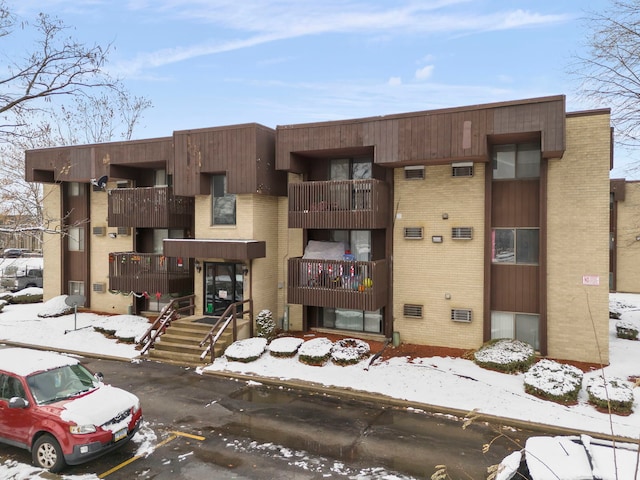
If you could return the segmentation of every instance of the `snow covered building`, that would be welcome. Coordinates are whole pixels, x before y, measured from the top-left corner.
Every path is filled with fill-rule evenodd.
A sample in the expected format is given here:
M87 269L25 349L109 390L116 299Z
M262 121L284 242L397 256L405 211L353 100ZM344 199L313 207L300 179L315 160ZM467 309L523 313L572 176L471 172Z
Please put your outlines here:
M330 122L278 126L275 130L255 123L175 132L164 138L26 151L26 179L46 184L45 211L66 235L48 236L44 242L46 299L61 294L83 294L90 309L117 313L156 311L175 297L188 298L192 316L219 316L232 304L248 303L255 310L270 309L288 330L328 330L376 339L393 338L404 342L471 349L492 338L512 337L531 343L543 355L566 360L608 362L609 173L613 154L609 110L566 113L564 95L499 103Z

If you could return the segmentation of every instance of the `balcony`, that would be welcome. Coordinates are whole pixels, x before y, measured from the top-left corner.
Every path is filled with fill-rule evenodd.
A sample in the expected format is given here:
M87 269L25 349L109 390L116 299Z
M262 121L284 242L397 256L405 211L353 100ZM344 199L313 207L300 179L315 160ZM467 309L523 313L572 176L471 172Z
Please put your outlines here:
M166 257L160 254L129 252L109 253L109 289L124 292L148 292L152 297L157 291L163 294L170 293L189 293L193 291L193 272L192 259L179 257Z
M380 180L372 179L364 180L322 181L306 182L289 184L288 190L289 208L288 224L290 228L321 229L370 229L387 228L389 224L389 186Z
M191 228L194 212L194 198L190 197L175 196L171 187L142 187L140 188L120 188L109 190L108 201L108 225L112 227L157 228Z
M387 300L388 284L388 268L386 260L370 261L343 261L304 259L299 257L288 259L288 303L315 306L370 311L374 311L384 306Z

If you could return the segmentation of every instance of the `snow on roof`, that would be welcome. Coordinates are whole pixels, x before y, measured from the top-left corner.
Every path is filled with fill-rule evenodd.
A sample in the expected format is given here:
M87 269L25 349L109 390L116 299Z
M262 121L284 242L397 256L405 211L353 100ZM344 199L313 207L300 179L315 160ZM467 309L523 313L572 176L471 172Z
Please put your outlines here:
M17 375L26 376L36 372L49 370L63 366L72 365L79 363L78 359L64 355L48 351L43 351L24 348L7 348L5 349L0 349L0 369Z

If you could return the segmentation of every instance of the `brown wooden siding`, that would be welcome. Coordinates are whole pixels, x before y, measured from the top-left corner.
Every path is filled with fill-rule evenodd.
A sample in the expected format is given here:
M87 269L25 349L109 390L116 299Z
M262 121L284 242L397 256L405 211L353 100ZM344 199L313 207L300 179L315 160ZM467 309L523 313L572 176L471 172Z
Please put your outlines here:
M63 147L25 151L25 177L27 181L47 181L51 182L74 181L87 183L92 179L106 175L112 178L128 178L117 174L127 170L111 170L112 166L144 168L165 168L173 156L173 148L171 137L146 140Z
M153 297L157 291L163 294L170 293L189 293L193 291L193 267L191 259L186 257L178 258L155 254L131 252L115 252L109 254L109 289L126 293L133 292L146 292Z
M89 194L87 185L81 184L80 187L82 194L74 196L69 195L69 184L64 182L62 190L63 199L62 204L62 218L64 219L65 231L71 226L82 228L84 232L84 251L70 251L68 247L68 237L64 236L62 240L63 270L61 277L62 281L62 293L69 293L69 281L84 282L86 300L85 304L90 306L90 286L89 282L90 274L89 269L90 243L91 238L90 231Z
M521 181L494 181L492 187L492 224L494 228L499 227L538 227L540 223L540 184L539 180L525 180Z
M147 187L143 188L121 188L109 190L108 199L108 226L113 227L154 228L191 228L194 214L194 198L174 195L172 187Z
M503 265L493 264L491 267L491 309L498 311L515 312L540 313L539 306L540 295L539 284L539 270L538 266L523 265Z
M257 124L248 124L198 130L180 131L174 133L175 155L174 187L177 194L191 196L199 194L208 194L210 189L209 182L210 174L227 174L227 192L236 194L249 193L256 193L280 195L286 195L286 173L276 172L274 166L275 131Z
M289 228L326 229L370 229L387 228L389 220L389 188L384 182L377 180L368 180L332 181L307 182L290 184L288 196L289 206Z
M302 257L288 259L288 303L312 306L340 308L368 311L373 311L383 307L387 301L388 281L388 265L386 260L382 260L367 262L356 262L302 259ZM370 283L364 279L371 279Z
M565 148L565 96L556 96L528 100L442 110L428 111L334 122L283 126L277 127L276 165L278 169L304 173L305 167L302 156L307 152L321 151L331 149L351 149L375 146L375 163L392 167L410 164L435 164L457 160L488 161L487 145L489 136L542 132L542 146L543 156L560 157Z

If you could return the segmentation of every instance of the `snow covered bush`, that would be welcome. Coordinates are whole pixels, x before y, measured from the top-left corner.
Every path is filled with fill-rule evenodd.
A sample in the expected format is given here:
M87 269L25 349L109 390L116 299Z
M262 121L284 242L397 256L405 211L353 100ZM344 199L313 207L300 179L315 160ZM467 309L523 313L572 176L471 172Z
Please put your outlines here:
M633 390L634 384L626 380L615 377L605 379L603 375L598 375L589 381L586 388L589 398L589 402L599 410L621 415L628 415L632 413L632 409L634 398Z
M298 358L300 362L314 366L322 366L330 357L333 344L328 338L321 337L317 338L303 342L298 351Z
M65 301L68 296L66 295L61 295L54 297L44 303L41 310L37 315L38 317L43 318L56 317L65 315L70 314L74 312L74 308L66 304Z
M236 361L246 363L253 361L259 358L265 350L267 345L267 338L255 337L242 340L239 340L233 343L225 350L224 354L227 359L231 361Z
M271 355L275 357L285 358L289 358L294 356L297 352L300 346L304 341L302 339L294 337L281 337L279 338L273 339L269 345L269 350Z
M357 363L370 354L370 347L368 343L359 339L348 338L339 340L333 345L331 353L331 358L333 362L339 365L351 365Z
M528 370L535 360L535 353L532 346L522 341L511 339L494 339L484 344L479 350L474 353L474 357L475 363L484 368L510 373L521 372Z
M639 327L634 324L630 322L624 321L617 321L616 324L616 333L618 338L633 340L638 340Z
M547 399L567 405L572 405L577 403L577 398L582 386L583 372L577 367L547 359L543 359L531 367L524 375L524 384L526 392L540 398Z
M271 311L266 309L260 311L256 319L257 335L259 337L268 338L266 339L272 338L275 333L276 325L273 319L273 315Z

